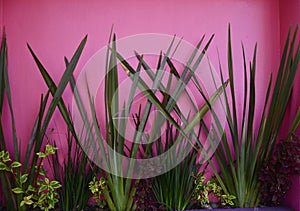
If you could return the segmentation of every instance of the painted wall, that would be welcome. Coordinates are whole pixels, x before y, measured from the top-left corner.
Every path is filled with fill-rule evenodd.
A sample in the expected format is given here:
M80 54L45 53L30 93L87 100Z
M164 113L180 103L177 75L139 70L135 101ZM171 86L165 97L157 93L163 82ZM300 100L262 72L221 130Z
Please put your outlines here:
M217 67L217 57L216 48L220 51L222 65L226 68L227 24L231 22L234 52L234 62L237 79L241 78L242 71L241 48L241 40L245 45L248 58L251 58L255 42L258 42L258 66L257 70L258 88L258 104L263 104L261 100L264 96L270 73L277 70L280 53L280 36L287 30L281 28L279 19L286 11L282 7L285 1L273 0L228 0L224 1L214 0L207 1L203 0L176 1L166 0L138 1L140 0L120 1L115 0L107 1L91 0L87 1L79 0L54 0L50 1L42 0L29 0L25 1L17 0L0 0L0 22L3 15L3 23L6 27L9 51L9 74L11 82L13 103L17 122L17 132L25 146L29 136L37 112L41 93L45 93L47 89L25 45L28 41L56 82L60 79L64 69L63 56L70 57L85 34L89 34L88 41L75 74L78 75L82 67L95 52L106 44L112 24L119 38L140 33L155 33L176 34L195 45L203 34L209 36L215 32L215 38L209 52L212 62ZM55 129L56 136L64 137L65 130L62 126ZM53 118L56 124L61 124L58 114ZM66 94L64 98L70 103L70 95ZM242 87L237 87L237 90L242 90Z
M3 21L3 0L0 0L0 31L1 35L0 36L2 36Z
M281 41L280 45L282 50L284 48L285 38L287 36L287 32L291 24L295 25L300 23L300 0L290 0L288 5L285 0L280 0L280 33ZM293 90L291 101L289 105L289 112L285 121L289 124L291 124L299 106L300 106L300 99L299 95L300 91L300 75L299 73L295 80L296 85ZM292 208L296 210L300 210L300 176L295 176L292 181L293 185L291 189L287 195L286 201ZM300 135L300 128L298 128L297 134Z
M64 68L63 55L70 57L85 34L90 36L76 73L78 73L83 65L89 58L94 53L107 42L112 23L119 38L140 33L157 33L176 34L190 42L196 44L203 34L210 35L215 32L215 39L210 49L210 53L213 62L217 68L216 46L218 47L224 68L226 63L227 24L231 22L236 70L238 76L242 73L241 52L241 39L245 43L247 55L250 59L256 40L259 45L258 58L258 89L265 90L269 72L277 69L277 59L279 55L279 18L277 1L271 0L264 1L234 0L220 1L216 0L210 1L182 1L174 3L170 0L162 1L113 1L109 3L94 0L86 1L42 1L30 0L25 2L13 0L3 2L3 13L8 39L10 76L12 83L13 100L17 119L17 131L24 141L28 140L29 132L27 126L32 124L34 120L34 115L37 111L40 93L45 92L46 88L26 47L26 42L30 44L51 74L57 83L63 72ZM260 98L265 94L262 90L261 94Z

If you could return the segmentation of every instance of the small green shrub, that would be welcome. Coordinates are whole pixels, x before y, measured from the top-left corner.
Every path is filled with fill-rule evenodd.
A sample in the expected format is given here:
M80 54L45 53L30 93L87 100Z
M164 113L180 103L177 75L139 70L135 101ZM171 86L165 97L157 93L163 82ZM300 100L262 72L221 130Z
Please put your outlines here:
M15 181L16 187L12 188L13 193L21 197L21 202L17 205L20 210L24 207L30 208L31 207L35 208L37 207L42 210L48 210L53 209L55 205L58 201L58 196L57 189L61 187L61 184L57 181L53 180L52 182L49 178L47 178L45 169L43 167L43 160L49 156L55 154L57 149L51 145L46 145L45 152L38 152L37 155L39 159L38 165L34 166L35 170L35 179L32 184L26 184L28 181L28 174L20 174L15 170L23 165L21 163L16 161L12 162L9 152L2 150L0 153L0 171L5 171L9 173L13 177Z
M221 207L233 207L234 205L234 201L236 198L235 196L227 194L225 194L220 185L218 185L216 180L213 178L205 183L206 179L203 175L203 171L196 176L195 183L196 186L193 195L194 199L203 207L210 204L209 195L212 194L216 197L217 197L220 203Z
M104 197L103 192L106 188L107 191L107 187L105 179L102 176L98 181L96 177L93 177L93 179L89 184L89 189L91 192L93 196L93 198L97 203L97 204L100 208L104 208L107 205Z

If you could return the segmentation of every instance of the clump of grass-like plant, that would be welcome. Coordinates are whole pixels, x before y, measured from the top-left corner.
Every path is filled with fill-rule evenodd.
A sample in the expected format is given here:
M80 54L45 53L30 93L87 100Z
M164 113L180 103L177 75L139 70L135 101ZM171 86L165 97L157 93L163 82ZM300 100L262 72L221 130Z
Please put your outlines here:
M269 81L262 112L258 113L256 102L256 96L257 92L256 85L256 73L257 47L255 46L253 58L249 64L247 64L243 45L242 47L244 68L244 84L242 103L242 117L240 122L238 118L236 83L233 64L231 32L229 26L228 35L228 68L229 80L230 88L228 94L224 88L225 101L222 107L227 115L227 124L229 128L223 135L220 143L216 148L215 157L217 163L210 162L213 171L220 185L226 194L232 195L236 197L234 203L236 207L255 207L260 204L261 196L261 185L258 178L260 169L269 159L274 149L279 131L282 125L298 68L300 57L300 44L296 42L298 26L296 28L292 37L289 30L274 85L272 75ZM300 122L299 115L291 129L289 135L296 129ZM217 123L214 127L214 131L224 131L218 124L218 118L213 115ZM223 81L223 71L220 66L220 74ZM254 125L256 120L259 125ZM218 166L220 171L216 170Z

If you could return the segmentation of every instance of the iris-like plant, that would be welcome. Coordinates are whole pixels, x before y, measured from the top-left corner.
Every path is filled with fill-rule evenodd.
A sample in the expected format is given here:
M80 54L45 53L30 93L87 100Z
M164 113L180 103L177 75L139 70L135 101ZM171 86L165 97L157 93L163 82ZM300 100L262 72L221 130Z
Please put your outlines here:
M107 55L104 97L104 101L106 120L105 124L106 132L105 138L102 137L100 129L101 123L97 119L94 104L94 96L89 96L92 119L88 120L84 109L80 109L80 113L87 129L88 134L82 137L89 136L93 143L98 143L99 150L91 149L94 155L103 155L102 161L104 165L116 170L114 174L104 172L103 176L106 186L102 191L110 210L133 210L136 208L134 202L134 197L138 180L130 179L139 172L134 172L135 165L129 161L127 171L122 172L123 162L116 154L120 154L129 158L134 158L148 156L153 148L154 144L144 144L148 142L152 143L153 138L157 137L161 134L159 117L156 120L155 127L150 136L142 136L152 107L156 107L164 116L179 132L179 134L176 139L179 148L178 155L182 156L186 146L180 141L187 137L190 132L192 137L197 137L193 129L199 122L209 109L207 104L202 106L190 120L186 117L180 120L184 123L184 127L179 126L176 120L172 117L171 113L176 111L179 116L183 114L178 108L175 100L185 91L186 84L194 77L193 73L203 58L203 54L197 57L196 54L203 40L202 39L188 61L181 76L177 73L180 82L176 86L176 91L170 95L166 94L170 90L161 83L162 71L168 66L172 71L176 71L169 57L172 43L163 57L161 54L158 64L158 71L154 72L148 65L141 55L137 53L138 65L136 69L134 68L117 52L115 35L110 43L109 41ZM120 134L126 130L127 120L126 118L115 119L115 114L122 113L121 117L127 117L131 110L134 95L137 89L140 89L143 94L147 97L147 101L142 113L138 112L134 114L135 128L134 140L132 144L128 144L123 136ZM119 84L118 75L118 61L126 73L131 78L133 82L130 88L130 95L127 103L120 106L117 89ZM140 76L142 66L154 84L150 89ZM82 103L79 94L75 90L74 94L78 108L82 108ZM222 92L219 88L214 95L208 100L213 104ZM160 88L163 98L159 99L154 90ZM114 152L106 151L104 145L107 145L114 150ZM115 160L112 167L107 161L111 159ZM211 40L210 40L203 51L204 54ZM194 65L190 67L194 59L196 60Z
M61 96L74 70L79 58L86 41L86 39L84 39L78 48L64 74L57 88L55 87L50 87L50 89L45 96L41 96L40 106L38 115L34 124L26 150L23 162L21 162L19 145L15 128L15 122L14 113L12 107L11 93L8 76L7 61L7 53L6 36L3 34L1 46L0 61L0 114L1 123L0 126L0 137L1 141L0 146L0 150L7 151L7 143L12 142L14 147L13 152L15 161L23 164L21 168L16 168L16 176L28 174L26 182L23 185L26 190L32 184L36 182L36 173L34 168L29 168L29 166L36 166L38 158L35 153L40 152L44 140L46 136L47 130L52 116L57 105L62 106ZM17 197L13 192L12 188L17 186L14 180L9 177L8 172L0 172L1 183L2 190L4 194L4 198L7 210L25 209L25 207L18 207L23 199L23 195L19 193ZM12 140L5 139L3 130L2 113L5 95L6 96L11 119L12 135ZM50 92L53 96L52 100L48 101ZM46 109L47 102L49 102L49 107Z
M67 138L68 149L67 153L68 157L64 159L64 163L60 163L59 156L58 154L52 157L53 168L54 176L61 184L65 185L58 191L60 200L58 204L58 207L63 210L82 210L86 207L91 195L88 189L88 185L92 178L94 173L95 166L90 162L79 144L75 140L70 131L68 129Z
M200 170L201 165L197 163L197 158L198 152L195 150L191 150L187 157L178 165L174 168L167 172L154 178L153 177L152 189L154 193L156 199L158 203L166 208L166 210L182 210L189 209L193 207L194 192L195 192L197 186L195 184L196 180L196 176ZM172 127L168 127L166 133L166 141L158 140L157 143L159 152L166 151L170 149L174 144L176 139L179 134L178 130L174 132Z
M193 129L199 123L208 110L208 103L202 106L191 119L183 115L177 106L176 101L182 93L186 91L186 85L190 83L200 84L193 75L201 61L212 39L212 36L202 51L202 55L195 57L203 40L201 40L185 65L181 76L177 71L169 56L172 43L164 56L160 56L156 72L153 71L143 58L143 56L136 53L139 63L136 70L129 65L116 50L115 42L112 42L109 66L109 72L107 73L105 89L107 108L118 109L117 98L112 98L118 86L117 67L117 60L119 60L122 66L133 82L130 94L133 95L138 86L147 98L147 103L142 114L140 112L135 115L136 132L143 132L150 112L150 108L154 106L162 113L167 120L178 132L175 138L172 135L172 131L166 132L166 139L171 142L161 144L160 134L165 131L160 131L160 125L159 118L156 119L154 130L150 134L155 134L156 136L151 135L145 139L152 143L151 138L158 137L155 144L150 144L146 145L140 144L142 137L137 134L133 137L137 138L132 145L128 150L130 152L129 157L136 157L138 148L142 152L140 156L148 156L152 150L156 151L156 156L169 150L169 147L176 145L179 149L176 155L169 156L183 156L186 145L180 141L184 138L188 138L187 134L192 134L189 136L199 140ZM196 158L197 150L187 155L184 164L165 174L171 175L177 178L171 182L169 176L159 176L158 182L154 182L155 192L157 199L162 199L158 202L166 203L164 196L172 196L168 199L171 204L163 204L169 206L168 208L179 209L186 208L190 200L192 187L191 180L192 182L191 174L196 170L193 168L196 164ZM122 201L123 205L129 202L132 203L132 197L136 188L130 179L124 179L112 175L108 175L107 184L112 196L111 201L116 202L120 204L119 200L125 197L121 195L114 197L113 192L120 193L128 193L127 197L130 196L127 201ZM175 91L169 95L170 87L165 87L161 81L161 75L166 66L170 68L171 72L178 77L179 82L176 86ZM112 111L106 109L107 119L106 125L110 125L109 134L118 134L118 130L115 125L120 125L121 130L127 128L122 121L112 124L113 114L118 112L116 110ZM111 141L111 146L118 146L117 149L122 149L117 153L123 153L126 146L121 137L115 136L106 138ZM149 87L139 76L142 66L153 82L153 87ZM183 122L183 126L179 126L176 120L170 114L175 111L180 117L179 121ZM209 102L214 103L222 91L217 89L215 95L210 98ZM155 91L158 87L161 92L163 98L158 100ZM176 182L176 186L172 186L173 192L165 189L167 184L175 185ZM129 210L131 205L127 206L117 210ZM130 99L127 105L130 112L131 103ZM168 85L173 79L169 78ZM195 61L193 66L190 64ZM223 85L226 86L226 81ZM119 161L118 164L123 163ZM129 167L129 174L131 170Z
M70 113L63 99L58 97L57 102L57 106L68 128L67 138L68 148L68 157L66 163L60 164L57 156L54 156L52 160L54 167L55 178L63 184L63 188L59 192L60 197L59 206L62 210L81 209L85 208L90 197L90 193L88 189L88 185L94 173L94 165L90 163L87 156L83 150L78 136L75 131L73 123L71 119ZM76 52L70 61L65 57L66 70L59 84L57 86L50 75L29 45L28 47L46 84L47 85L52 96L56 98L56 92L61 91L61 86L70 83L72 89L75 90L75 81L73 77L73 72L79 59L81 53L87 40L87 35L81 42Z
M176 104L176 100L182 93L186 91L185 86L192 81L198 85L200 84L195 80L194 72L201 61L205 52L209 46L210 40L203 50L201 55L196 57L203 38L199 43L190 57L188 62L185 66L181 76L176 72L169 56L173 41L164 56L161 55L157 72L152 71L143 58L144 57L137 54L138 64L137 68L134 68L117 52L116 45L115 35L108 45L106 65L105 90L103 103L105 107L105 139L101 134L100 127L103 123L98 121L94 104L94 97L88 91L89 108L92 114L92 119L87 118L86 110L83 107L82 99L75 85L75 80L71 77L72 73L68 72L68 80L71 85L77 106L86 128L85 133L78 137L75 132L74 127L67 112L65 104L61 99L57 101L57 105L60 110L67 125L77 142L78 143L87 143L88 151L88 156L99 156L99 151L103 157L101 160L105 166L117 170L122 169L123 165L122 160L116 157L116 153L129 158L135 158L149 155L153 145L149 144L141 153L142 145L142 139L154 140L155 134L160 126L157 124L150 137L141 136L145 128L152 106L157 108L164 116L180 133L176 140L179 144L184 138L189 139L188 134L197 139L197 136L192 129L198 124L200 120L209 110L209 104L204 104L199 110L195 109L195 115L190 118L185 117L179 121L183 122L184 127L178 125L177 120L176 121L170 113L175 112L178 116L182 115ZM134 198L138 181L131 179L137 173L133 171L135 164L129 163L127 172L118 172L118 176L107 172L102 173L107 188L103 189L103 195L110 210L130 210L135 209ZM138 113L134 117L136 129L133 144L128 144L123 136L118 132L126 130L127 118L116 119L115 114L121 113L121 116L127 117L131 111L131 107L133 102L133 96L137 89L141 89L142 93L147 97L147 102L142 114ZM118 75L118 63L120 63L125 72L133 81L128 102L121 106L119 105L117 89L119 84ZM169 88L162 85L161 80L163 69L168 66L179 78L180 83L176 84L176 90L171 96L167 94ZM55 84L46 70L31 49L30 49L33 56L52 95L58 90ZM142 66L153 82L151 89L139 76ZM222 89L218 89L208 101L211 105L214 103L222 92ZM155 90L159 88L163 97L161 100L156 96ZM65 58L67 69L74 67L74 61L69 63ZM105 151L104 145L114 149L113 153ZM111 159L115 161L112 167L106 162ZM196 87L201 91L200 86ZM93 143L98 145L93 147Z
M202 61L203 58L214 36L211 36L209 40L201 52L200 56L196 58L196 54L199 50L204 38L204 35L189 58L188 62L184 66L182 73L176 67L173 63L171 58L167 58L166 62L172 73L181 83L177 83L175 90L180 90L185 92L186 85L190 83L195 84L199 92L199 97L202 97L208 101L200 110L202 114L191 120L183 115L176 105L176 102L171 99L177 99L183 92L176 93L175 91L169 96L163 95L167 97L162 100L164 106L168 112L176 111L180 117L178 121L182 122L182 126L179 129L175 123L169 120L168 126L170 125L165 132L165 140L158 135L158 139L155 145L151 147L153 156L165 153L177 144L178 148L185 149L184 145L178 144L178 140L180 140L182 136L182 131L185 133L190 134L190 138L196 141L197 146L188 153L187 153L185 158L174 168L161 175L154 178L152 184L153 191L157 202L168 210L184 210L193 207L195 187L195 176L201 168L201 164L203 160L197 162L197 156L199 156L198 150L204 150L205 158L207 158L209 149L204 149L199 136L201 132L200 130L197 134L192 130L187 130L187 128L193 128L197 124L201 125L202 118L207 111L205 110L207 105L215 101L207 100L200 86L198 79L194 76L194 72ZM150 72L151 68L143 59L141 55L137 54L137 57L142 64L144 70L149 72L149 76L155 80L156 76L154 73ZM169 93L169 87L164 87L164 85L159 82L158 88ZM191 101L194 107L197 107L196 102ZM182 151L179 150L177 156L181 156ZM226 87L227 82L223 82L223 86ZM157 127L157 135L161 132ZM222 93L216 87L218 94ZM161 68L159 63L157 69ZM143 150L147 153L147 148Z
M262 113L258 113L255 100L257 91L255 86L256 64L256 46L255 46L253 58L248 67L247 63L243 45L242 45L244 66L244 92L241 122L238 119L236 88L235 77L234 77L230 27L229 26L228 37L228 69L230 84L229 94L226 93L224 88L225 98L224 109L227 114L227 121L229 128L222 137L221 144L217 147L215 155L216 163L220 170L219 173L214 163L210 162L213 171L218 181L225 193L236 197L235 203L237 207L254 207L259 205L261 197L260 190L260 183L258 179L258 174L263 164L269 160L274 148L277 136L283 120L296 75L300 58L300 44L296 44L296 40L298 27L297 27L291 40L289 31L281 59L281 60L274 87L272 81L272 77L270 78ZM299 124L299 115L289 134L295 130ZM218 124L214 126L216 131L221 130ZM259 125L255 127L254 121L259 119ZM220 66L220 73L223 79L222 69Z

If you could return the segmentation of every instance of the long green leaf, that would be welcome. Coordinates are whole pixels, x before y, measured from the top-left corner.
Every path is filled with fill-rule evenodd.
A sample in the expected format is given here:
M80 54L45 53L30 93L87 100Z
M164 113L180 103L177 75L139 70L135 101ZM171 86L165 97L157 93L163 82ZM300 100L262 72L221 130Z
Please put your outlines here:
M37 153L39 150L42 144L43 139L49 124L54 111L60 100L66 86L70 80L73 74L73 72L78 62L80 56L82 52L87 40L87 35L81 42L75 53L72 58L61 79L59 83L55 93L47 111L43 120L41 127L40 133L37 140L36 140L34 148L34 152ZM36 162L37 158L35 155L32 159L32 163L34 164ZM34 171L33 167L30 172L31 172L30 175L32 175ZM33 53L33 57L36 57L33 52L32 50L31 53Z

